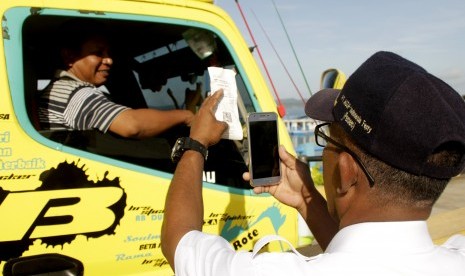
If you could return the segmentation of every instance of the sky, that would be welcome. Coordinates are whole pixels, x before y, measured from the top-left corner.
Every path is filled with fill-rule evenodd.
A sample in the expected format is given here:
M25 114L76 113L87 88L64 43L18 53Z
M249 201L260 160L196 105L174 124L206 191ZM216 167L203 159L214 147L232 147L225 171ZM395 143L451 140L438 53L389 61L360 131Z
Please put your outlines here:
M299 92L305 100L313 93L319 90L321 73L328 68L337 68L349 76L372 54L381 50L392 51L418 64L453 87L460 95L465 95L465 0L350 0L238 0L280 98L293 98L300 99ZM250 46L254 45L245 24L235 0L215 0L215 4L224 9L233 19ZM254 57L266 75L258 55L255 50ZM293 81L298 89L294 88Z

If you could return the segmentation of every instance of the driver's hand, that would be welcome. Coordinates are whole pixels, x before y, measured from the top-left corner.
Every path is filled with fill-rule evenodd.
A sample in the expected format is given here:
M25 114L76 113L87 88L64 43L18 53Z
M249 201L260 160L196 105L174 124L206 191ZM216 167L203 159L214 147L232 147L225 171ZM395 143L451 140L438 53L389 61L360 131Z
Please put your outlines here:
M190 112L196 113L197 106L201 104L203 99L201 94L202 88L201 84L199 82L197 85L197 89L195 90L186 89L185 94L185 99L186 109L192 111Z

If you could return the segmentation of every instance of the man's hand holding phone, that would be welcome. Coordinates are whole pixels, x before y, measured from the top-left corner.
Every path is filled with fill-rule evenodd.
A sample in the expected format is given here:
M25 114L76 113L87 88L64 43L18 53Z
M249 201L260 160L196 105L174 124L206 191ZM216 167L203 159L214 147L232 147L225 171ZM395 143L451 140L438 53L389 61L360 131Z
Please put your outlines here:
M307 204L311 199L312 191L316 191L313 181L310 174L308 165L297 159L294 156L287 152L284 146L279 146L279 155L281 162L282 177L278 185L272 185L258 186L253 188L254 193L258 194L265 193L269 193L282 203L295 208L300 211L306 208ZM243 176L244 180L250 181L250 173L244 173Z
M282 174L282 178L279 185L275 185L254 187L253 191L257 194L265 193L269 193L282 203L295 208L306 222L322 248L326 248L339 229L339 222L332 217L328 211L327 203L324 197L318 192L310 175L309 166L305 163L297 159L292 155L286 151L284 147L280 145L279 154L281 162ZM244 173L243 177L246 181L250 180L250 173Z

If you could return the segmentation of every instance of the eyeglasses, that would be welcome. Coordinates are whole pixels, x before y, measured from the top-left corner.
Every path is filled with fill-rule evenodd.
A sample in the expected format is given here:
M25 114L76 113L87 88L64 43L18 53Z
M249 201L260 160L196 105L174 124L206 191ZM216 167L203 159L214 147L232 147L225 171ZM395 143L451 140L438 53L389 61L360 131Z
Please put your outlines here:
M368 179L371 188L374 184L374 179L370 173L367 170L365 166L361 161L359 157L351 150L347 147L337 142L333 139L329 137L329 127L330 123L325 123L323 124L317 125L315 129L315 140L316 144L322 147L326 147L328 143L328 142L332 144L351 155L356 161L360 166L362 170L366 175Z

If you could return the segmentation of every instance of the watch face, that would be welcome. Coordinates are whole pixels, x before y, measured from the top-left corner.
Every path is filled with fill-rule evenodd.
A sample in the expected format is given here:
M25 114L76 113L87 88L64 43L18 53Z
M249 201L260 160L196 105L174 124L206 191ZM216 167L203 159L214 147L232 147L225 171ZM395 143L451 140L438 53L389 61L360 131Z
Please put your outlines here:
M186 150L193 150L198 152L202 154L205 160L207 159L208 154L208 150L201 144L197 141L189 138L187 137L180 137L182 138L178 138L175 144L172 149L171 158L174 163L178 162L183 154Z
M182 138L178 138L178 139L173 147L171 155L171 158L173 162L178 162L181 157L184 150L183 147L185 140L183 136Z

